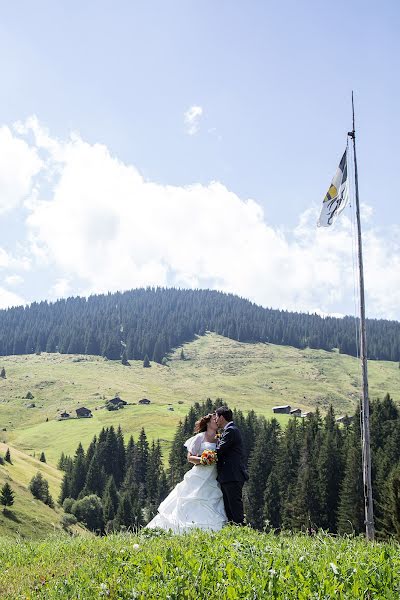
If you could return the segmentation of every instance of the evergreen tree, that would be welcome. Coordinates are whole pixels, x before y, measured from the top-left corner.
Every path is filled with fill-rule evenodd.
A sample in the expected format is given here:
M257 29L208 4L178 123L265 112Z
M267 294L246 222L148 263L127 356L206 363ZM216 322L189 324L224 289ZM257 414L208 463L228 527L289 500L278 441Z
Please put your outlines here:
M183 479L185 473L190 467L187 460L187 451L183 444L186 440L188 436L184 434L183 424L180 420L178 424L169 455L168 472L168 482L170 487L173 488L177 483Z
M6 372L4 367L3 366L0 372L0 377L5 379L6 377Z
M59 460L57 464L57 468L64 471L65 467L65 463L66 457L63 451L60 456Z
M121 530L121 527L128 528L132 528L134 525L134 517L132 504L131 499L131 494L128 492L124 492L121 496L117 511L116 520L117 528Z
M78 498L85 485L86 477L86 473L85 456L83 448L81 443L79 443L77 450L75 454L71 476L70 496L76 499Z
M150 518L156 514L159 503L160 505L161 497L165 492L165 483L166 479L162 463L162 454L159 439L156 444L153 440L148 458L148 463L147 467L146 480L147 504Z
M361 533L364 529L363 483L362 479L361 454L360 439L357 434L352 433L352 443L349 444L345 466L344 475L339 498L338 521L338 527L339 533Z
M10 451L8 447L5 455L5 461L6 461L11 464L12 464Z
M394 535L398 542L400 539L400 463L398 463L392 470L385 486L385 490L384 513L383 520L385 528L385 532L390 535Z
M277 458L277 472L279 480L279 488L281 491L281 520L283 527L291 528L295 525L293 517L293 498L296 487L298 467L300 459L301 439L302 438L303 424L299 425L297 419L290 419L283 433L282 437L281 446Z
M296 527L300 529L308 527L310 522L317 525L321 524L321 505L320 490L318 484L318 454L320 447L320 437L319 433L320 423L320 416L317 414L311 416L306 425L304 430L303 441L297 474L297 479L292 502L293 513L292 514Z
M35 498L40 500L52 508L54 508L54 502L51 495L49 491L49 485L47 481L39 470L36 475L32 477L29 486L30 491Z
M73 461L69 457L69 461L65 461L64 476L61 485L59 499L59 504L63 505L65 498L72 498L72 483Z
M180 354L180 360L184 360L182 361L186 360L186 359L183 348L182 347Z
M274 465L267 480L264 496L264 520L269 523L269 526L275 529L281 528L281 500L279 486L279 479L277 474L275 465Z
M338 492L341 485L343 473L341 450L341 445L340 432L335 420L335 416L332 404L325 418L324 430L318 460L319 482L319 490L321 501L321 517L320 526L334 534L337 530Z
M103 467L101 467L96 450L91 461L88 469L84 487L80 492L81 496L85 496L89 495L94 494L100 497L102 496L104 489L106 476Z
M150 363L147 353L144 358L143 365L144 368L149 368L151 366Z
M46 463L46 460L45 453L42 451L39 459L40 461L41 462Z
M121 426L119 424L117 431L117 453L118 471L120 474L119 486L120 486L125 475L126 469L126 454L125 443L123 434Z
M103 504L103 508L104 522L106 524L114 519L116 515L118 508L119 503L119 499L117 490L113 476L111 475L108 479L104 492L102 500Z
M263 420L258 435L249 463L249 479L247 487L247 493L249 500L246 504L246 514L251 525L259 529L264 528L264 507L265 501L264 497L268 478L270 474L277 456L277 451L279 444L280 427L275 418L270 422Z
M146 491L145 487L147 475L147 471L149 452L149 446L144 428L142 428L135 449L134 467L135 475L135 479L139 487L141 497L144 498L146 495Z
M128 441L125 454L125 471L126 473L127 469L133 465L134 459L135 443L132 435L131 435Z
M14 498L15 494L10 485L9 485L7 481L2 487L0 490L0 502L4 507L3 512L5 512L7 507L13 505L14 503Z

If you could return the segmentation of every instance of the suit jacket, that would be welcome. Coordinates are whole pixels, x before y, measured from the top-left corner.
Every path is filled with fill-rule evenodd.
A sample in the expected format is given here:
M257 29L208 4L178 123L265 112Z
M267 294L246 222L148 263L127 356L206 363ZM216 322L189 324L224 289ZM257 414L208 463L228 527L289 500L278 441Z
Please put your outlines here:
M232 421L223 431L217 450L217 478L220 484L230 482L237 481L242 483L248 479L248 475L244 465L242 437L240 431Z

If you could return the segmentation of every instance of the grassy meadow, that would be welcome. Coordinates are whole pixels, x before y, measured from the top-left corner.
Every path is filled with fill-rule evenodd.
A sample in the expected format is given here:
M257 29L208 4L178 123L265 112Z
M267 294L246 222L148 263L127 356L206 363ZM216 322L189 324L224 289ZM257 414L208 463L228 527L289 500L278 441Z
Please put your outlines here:
M104 597L111 600L154 599L174 600L210 598L255 600L264 598L292 600L365 599L380 599L397 600L400 596L400 545L393 543L368 543L360 538L335 538L319 535L311 538L303 535L287 536L260 533L247 528L226 527L219 533L195 532L182 536L144 530L138 535L122 534L100 538L83 538L62 539L54 537L41 542L12 542L0 539L0 595L3 600L34 599L75 599L92 600Z
M286 404L309 411L319 406L323 412L331 402L338 415L353 411L356 405L360 387L360 371L357 359L339 353L264 344L244 344L211 333L183 346L186 360L180 360L180 348L171 355L167 367L152 363L151 368L144 369L141 361L132 361L130 367L95 356L81 356L52 354L0 357L0 366L6 369L6 379L0 379L0 441L8 443L33 456L44 450L48 461L55 466L62 450L71 455L81 440L85 448L92 438L104 426L121 424L126 436L132 434L136 437L143 425L149 438L160 438L165 450L173 437L176 425L195 401L203 402L207 397L222 398L223 402L246 411L252 409L271 418L273 405ZM373 361L369 363L370 397L383 397L387 391L395 398L400 386L400 371L397 363ZM92 409L93 419L56 420L64 409L73 415L80 405ZM104 402L117 394L129 403L122 411L110 412L104 409ZM146 407L137 403L142 398L149 398L152 403ZM25 398L28 391L35 397L31 400ZM284 423L288 418L283 414L279 419ZM34 402L35 408L27 407Z
M63 513L61 508L52 509L39 500L35 499L29 491L28 486L33 476L39 471L48 482L50 492L54 500L58 498L62 474L58 469L26 454L13 447L10 447L11 459L12 463L5 462L4 465L0 465L0 488L7 481L15 493L15 503L5 511L0 507L0 536L10 536L14 538L44 538L56 531L61 532L60 519ZM4 456L8 446L0 442L0 455ZM83 529L75 525L72 529L76 532L83 533Z

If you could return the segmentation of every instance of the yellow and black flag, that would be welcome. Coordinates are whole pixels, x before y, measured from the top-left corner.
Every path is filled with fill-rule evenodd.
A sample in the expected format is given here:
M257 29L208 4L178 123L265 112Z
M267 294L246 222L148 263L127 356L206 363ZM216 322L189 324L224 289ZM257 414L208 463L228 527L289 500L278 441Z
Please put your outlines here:
M318 222L318 226L329 227L337 217L343 210L347 204L349 195L348 190L347 161L347 148L343 155L338 168L333 179L329 189L324 199L322 208Z

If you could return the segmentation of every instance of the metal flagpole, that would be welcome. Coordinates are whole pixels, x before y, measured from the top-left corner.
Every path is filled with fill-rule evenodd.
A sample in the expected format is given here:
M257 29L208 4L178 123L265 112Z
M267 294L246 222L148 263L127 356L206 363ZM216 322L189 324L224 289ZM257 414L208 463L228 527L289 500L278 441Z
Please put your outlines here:
M357 220L358 246L359 281L360 285L360 354L362 370L362 445L363 479L365 510L365 514L366 536L368 540L373 540L375 535L372 492L371 477L371 462L370 439L369 416L369 405L368 384L367 361L366 336L365 315L364 281L363 268L361 227L358 182L358 174L356 154L355 131L354 100L352 91L352 105L353 127L352 131L347 133L353 141L354 164L355 174L356 216Z

